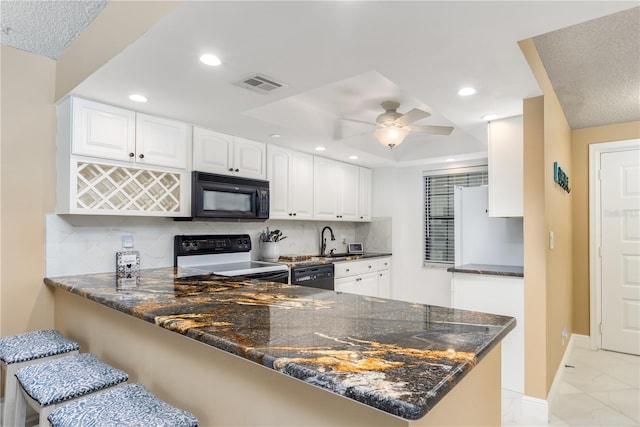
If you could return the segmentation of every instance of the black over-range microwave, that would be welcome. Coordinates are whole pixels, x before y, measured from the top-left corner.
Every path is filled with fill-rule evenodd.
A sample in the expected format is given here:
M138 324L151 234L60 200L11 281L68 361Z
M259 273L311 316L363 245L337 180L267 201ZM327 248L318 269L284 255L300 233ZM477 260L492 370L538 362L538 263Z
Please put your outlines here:
M269 182L267 181L193 171L192 176L192 217L186 219L208 220L235 220L262 221L269 218Z

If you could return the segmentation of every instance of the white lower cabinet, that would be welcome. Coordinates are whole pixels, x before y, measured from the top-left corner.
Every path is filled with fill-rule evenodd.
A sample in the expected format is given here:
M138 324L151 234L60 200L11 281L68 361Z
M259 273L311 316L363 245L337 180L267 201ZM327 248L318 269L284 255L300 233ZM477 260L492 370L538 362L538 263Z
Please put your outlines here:
M338 262L334 264L335 268L334 275L335 276L334 289L336 291L383 298L389 298L391 293L390 272L390 257L382 258L370 258L362 260Z
M452 304L453 308L483 312L514 317L517 323L515 329L510 332L502 342L502 387L520 393L524 393L524 279L518 277L457 273L453 273L452 286Z

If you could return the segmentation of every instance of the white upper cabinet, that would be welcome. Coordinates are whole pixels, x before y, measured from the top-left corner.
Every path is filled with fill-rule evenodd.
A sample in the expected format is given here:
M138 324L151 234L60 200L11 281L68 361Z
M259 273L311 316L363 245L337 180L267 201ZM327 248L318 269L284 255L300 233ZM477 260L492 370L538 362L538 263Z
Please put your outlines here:
M362 221L371 221L371 205L372 183L372 170L367 168L359 167L359 196L358 215L358 219Z
M191 135L191 126L185 123L146 115L120 108L72 97L72 121L71 154L121 161L182 169L186 169Z
M193 169L198 171L260 179L266 179L266 144L241 138L194 126L193 135Z
M324 158L314 156L314 166L313 170L314 176L313 194L314 198L314 219L325 220L339 220L338 203L338 188L340 183L339 176L338 162Z
M359 175L360 177L359 167L354 165L343 163L338 163L339 176L338 195L339 218L342 220L354 221L358 219L359 203Z
M273 145L269 145L267 149L267 178L270 183L270 219L311 219L313 214L313 156Z
M266 145L267 144L238 137L234 137L234 173L240 176L259 179L266 179Z
M199 171L222 174L229 174L230 172L233 154L233 137L228 135L194 126L193 131L193 169Z
M135 112L82 99L71 98L72 112L71 116L72 122L72 154L119 160L134 160L128 155L135 152Z
M370 221L370 209L371 175L364 172L365 183L361 183L360 178L362 169L357 166L319 157L314 157L314 219L346 221Z
M191 140L191 126L182 122L160 118L138 113L136 117L136 162L145 164L186 169L188 165L187 157L189 152L189 147Z
M488 124L488 180L489 188L488 203L489 217L523 217L523 120L522 115L504 119L492 121Z

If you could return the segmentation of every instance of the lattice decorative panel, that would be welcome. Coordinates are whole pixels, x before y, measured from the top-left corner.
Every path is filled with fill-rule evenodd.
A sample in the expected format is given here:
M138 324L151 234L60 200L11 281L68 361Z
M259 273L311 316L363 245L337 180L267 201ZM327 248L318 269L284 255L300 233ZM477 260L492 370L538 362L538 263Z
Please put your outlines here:
M165 212L178 212L180 208L180 173L174 173L148 170L84 162L78 162L77 173L77 208L86 209L97 209L127 211Z

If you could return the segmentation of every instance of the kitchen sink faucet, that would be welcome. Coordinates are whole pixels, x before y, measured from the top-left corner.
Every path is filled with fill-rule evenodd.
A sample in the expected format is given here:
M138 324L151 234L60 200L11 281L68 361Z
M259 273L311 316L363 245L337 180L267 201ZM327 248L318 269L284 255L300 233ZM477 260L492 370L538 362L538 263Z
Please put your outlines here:
M335 240L335 236L331 227L327 226L326 226L322 229L321 236L321 246L320 255L324 257L327 245L326 243L326 239L324 236L325 231L328 229L330 233L331 240L333 241Z

